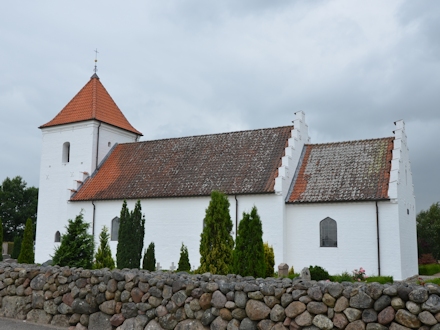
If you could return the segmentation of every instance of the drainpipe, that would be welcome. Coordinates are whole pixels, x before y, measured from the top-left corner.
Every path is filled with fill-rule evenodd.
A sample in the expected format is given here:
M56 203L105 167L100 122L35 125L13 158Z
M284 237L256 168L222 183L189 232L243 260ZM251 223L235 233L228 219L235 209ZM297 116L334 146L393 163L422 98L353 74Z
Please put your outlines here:
M378 203L377 201L375 202L376 208L376 216L377 242L377 250L378 268L378 276L381 276L381 272L380 257L380 244L379 225L379 214Z
M99 147L99 142L100 132L100 128L102 123L100 121L99 124L97 133L97 137L96 154L96 162L95 171L98 167L98 163Z
M237 197L235 194L234 196L236 203L235 212L236 210L235 219L235 223L236 227L235 234L235 242L237 239L238 223L238 202Z
M94 201L92 200L93 209L92 226L92 234L93 240L94 242L95 234L95 219L96 207Z

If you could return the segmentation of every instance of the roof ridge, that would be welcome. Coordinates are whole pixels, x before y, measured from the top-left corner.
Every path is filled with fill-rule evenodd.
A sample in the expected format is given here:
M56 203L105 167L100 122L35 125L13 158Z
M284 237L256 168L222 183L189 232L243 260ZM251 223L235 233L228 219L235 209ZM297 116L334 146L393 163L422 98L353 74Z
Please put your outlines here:
M289 126L282 126L269 128L253 129L235 131L219 133L205 134L196 135L192 135L177 137L165 138L161 138L149 140L133 142L129 142L121 143L119 144L143 143L149 142L164 141L165 141L182 139L200 137L225 135L243 133L247 132L262 131L272 130L279 129L292 128L293 130L293 125Z
M351 140L350 140L335 142L314 143L308 143L304 145L311 146L317 146L326 145L341 144L359 142L365 142L379 140L385 140L392 139L396 138L393 136L389 136L391 137L373 138L367 139Z

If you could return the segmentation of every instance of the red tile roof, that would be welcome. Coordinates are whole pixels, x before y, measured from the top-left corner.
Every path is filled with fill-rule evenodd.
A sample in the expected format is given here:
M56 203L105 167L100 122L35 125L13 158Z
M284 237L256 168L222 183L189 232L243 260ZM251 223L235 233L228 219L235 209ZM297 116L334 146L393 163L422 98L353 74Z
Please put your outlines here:
M390 175L393 144L394 137L385 138L334 143L305 145L303 153L303 159L292 183L291 192L287 199L287 203L318 202L351 201L376 200L387 199L388 188Z
M292 126L283 127L179 138L131 143L117 145L98 171L89 179L83 185L72 198L73 201L92 200L131 199L167 197L208 196L215 189L231 195L243 194L274 193L274 184L288 140L291 136Z
M91 120L97 120L139 135L143 135L130 124L100 81L98 76L94 74L89 81L76 95L52 120L38 128L42 128Z

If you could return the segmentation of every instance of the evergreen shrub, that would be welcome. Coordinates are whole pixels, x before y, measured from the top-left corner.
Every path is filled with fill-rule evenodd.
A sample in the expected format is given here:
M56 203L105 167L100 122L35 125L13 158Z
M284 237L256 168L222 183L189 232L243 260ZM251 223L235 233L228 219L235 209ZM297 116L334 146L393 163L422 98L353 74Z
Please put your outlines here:
M148 247L144 254L143 263L143 269L151 271L155 271L156 269L155 249L155 245L154 242L151 242Z
M143 245L145 230L145 219L142 215L140 201L138 200L133 211L131 213L127 207L127 203L124 199L120 215L120 223L118 235L118 241L116 257L117 266L121 269L126 268L139 268L142 255Z
M226 195L214 190L211 194L211 199L205 212L205 216L203 224L203 230L201 235L200 248L200 266L197 272L202 273L209 272L214 274L225 275L229 273L232 267L232 257L234 242L231 233L233 226L229 212L229 202Z
M189 260L189 256L187 247L182 243L182 245L180 251L180 256L177 271L190 271L191 267Z
M20 253L21 249L22 240L21 236L18 236L18 235L14 237L13 247L11 257L13 259L17 259Z
M419 275L425 275L430 276L435 274L440 273L440 264L437 263L433 264L419 265Z
M93 238L88 232L89 224L84 222L82 212L73 220L68 219L68 225L66 226L67 232L61 235L61 244L55 248L55 252L53 257L53 265L76 267L82 267L86 269L91 269L93 262L94 245Z
M243 217L238 226L238 233L235 248L233 252L233 272L242 276L265 277L266 275L266 267L263 243L262 238L263 233L262 228L262 224L256 208L254 205L250 213L243 212Z
M265 262L266 272L265 276L268 277L273 277L274 275L275 258L274 253L273 247L268 244L268 242L263 243L264 253L264 258Z
M107 268L111 269L115 268L115 263L112 257L111 250L109 244L109 239L110 235L109 234L107 226L103 226L103 228L100 234L100 245L95 256L95 261L94 268L96 269Z
M18 263L22 263L33 264L34 262L34 233L32 220L29 218L26 222L25 228L24 230L20 253L17 260Z
M309 268L312 281L313 280L319 281L322 280L332 280L332 278L327 271L323 268L319 266L310 266Z

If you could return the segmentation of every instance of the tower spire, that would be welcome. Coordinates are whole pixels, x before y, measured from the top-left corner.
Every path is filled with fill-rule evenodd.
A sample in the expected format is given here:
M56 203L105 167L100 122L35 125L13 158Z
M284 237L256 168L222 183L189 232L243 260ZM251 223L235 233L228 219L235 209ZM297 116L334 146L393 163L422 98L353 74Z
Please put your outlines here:
M98 69L97 68L97 60L98 62L97 57L98 53L99 53L97 49L94 50L95 54L95 58L94 73L91 78L96 78L100 79L99 78L97 74Z

